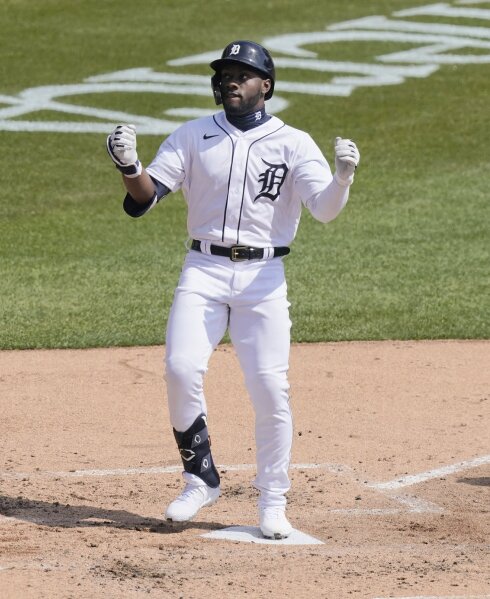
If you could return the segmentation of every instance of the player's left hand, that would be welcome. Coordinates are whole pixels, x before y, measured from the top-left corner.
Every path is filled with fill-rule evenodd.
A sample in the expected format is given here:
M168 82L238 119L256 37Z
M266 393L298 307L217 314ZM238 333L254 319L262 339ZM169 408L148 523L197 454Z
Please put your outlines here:
M143 170L137 154L136 129L134 125L118 125L114 130L107 138L106 145L109 155L118 169L126 176L132 178L139 176Z
M336 137L335 144L335 162L337 179L344 184L348 184L352 183L355 170L359 164L360 158L360 153L355 143L349 139L344 139L340 137Z

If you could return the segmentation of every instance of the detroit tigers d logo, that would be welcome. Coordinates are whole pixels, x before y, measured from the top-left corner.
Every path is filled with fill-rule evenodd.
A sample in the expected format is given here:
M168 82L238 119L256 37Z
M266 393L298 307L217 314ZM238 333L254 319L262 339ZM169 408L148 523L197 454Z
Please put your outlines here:
M276 200L280 194L280 191L288 171L288 167L285 163L277 164L272 164L262 159L262 160L268 167L264 172L260 174L258 181L262 183L262 187L258 195L252 200L255 202L260 198L264 197L272 201Z

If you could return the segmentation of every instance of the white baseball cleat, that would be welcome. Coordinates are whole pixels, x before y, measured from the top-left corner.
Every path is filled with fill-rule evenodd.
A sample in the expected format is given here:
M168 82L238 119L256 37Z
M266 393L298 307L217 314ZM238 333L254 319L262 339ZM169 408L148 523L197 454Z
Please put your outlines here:
M266 507L260 509L259 513L260 517L260 527L263 537L278 540L288 537L294 529L286 518L284 507Z
M220 487L212 488L206 485L195 485L188 483L183 491L175 500L171 502L167 508L165 515L166 520L176 522L186 522L191 520L198 512L201 508L212 505L216 502L220 495Z

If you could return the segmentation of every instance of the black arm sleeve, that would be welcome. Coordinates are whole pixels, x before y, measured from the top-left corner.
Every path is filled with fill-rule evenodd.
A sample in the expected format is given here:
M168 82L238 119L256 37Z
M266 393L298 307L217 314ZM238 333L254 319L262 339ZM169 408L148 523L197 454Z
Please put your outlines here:
M170 192L169 188L151 176L156 191L154 195L147 203L143 204L136 202L128 192L123 200L123 208L126 213L133 218L137 218L144 215L147 212L165 196Z

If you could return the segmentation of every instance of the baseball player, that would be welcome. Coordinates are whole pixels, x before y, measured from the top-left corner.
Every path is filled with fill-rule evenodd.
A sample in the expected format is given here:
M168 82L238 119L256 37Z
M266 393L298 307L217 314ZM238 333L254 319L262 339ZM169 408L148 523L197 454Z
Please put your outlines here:
M270 53L258 43L240 40L227 44L220 59L213 61L211 82L216 105L223 104L224 111L183 124L163 142L150 165L145 169L138 159L135 126L119 124L107 139L108 153L122 174L127 193L123 207L132 218L145 214L169 193L181 189L188 207L187 225L190 243L169 316L166 338L166 378L170 420L183 464L184 491L167 507L165 519L176 522L188 522L203 508L216 502L220 494L220 478L211 454L203 379L210 357L227 329L237 354L254 409L257 469L254 485L258 490L259 526L265 538L279 539L287 537L293 529L286 516L286 494L290 486L288 474L293 430L288 391L288 370L291 326L283 261L296 234L303 205L320 221L326 223L335 218L345 206L360 156L354 141L337 137L335 143L335 174L311 137L267 113L265 103L274 93L275 71Z

